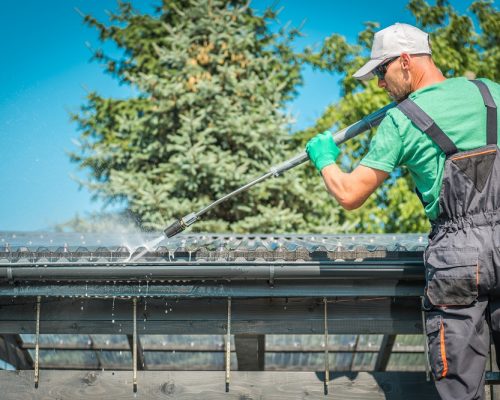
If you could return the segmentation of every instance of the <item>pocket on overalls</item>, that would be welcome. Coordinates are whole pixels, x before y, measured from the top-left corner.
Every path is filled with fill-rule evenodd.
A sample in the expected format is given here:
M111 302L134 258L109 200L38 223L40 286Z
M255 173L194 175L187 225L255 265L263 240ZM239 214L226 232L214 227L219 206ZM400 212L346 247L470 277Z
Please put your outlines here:
M427 277L426 294L432 304L436 306L448 306L457 305L461 306L470 305L478 296L479 271L478 257L479 253L477 248L434 248L426 252L426 263Z
M437 315L426 319L426 333L428 342L429 356L429 363L433 374L436 379L440 379L446 377L448 370L448 363L446 351L445 329L441 315Z

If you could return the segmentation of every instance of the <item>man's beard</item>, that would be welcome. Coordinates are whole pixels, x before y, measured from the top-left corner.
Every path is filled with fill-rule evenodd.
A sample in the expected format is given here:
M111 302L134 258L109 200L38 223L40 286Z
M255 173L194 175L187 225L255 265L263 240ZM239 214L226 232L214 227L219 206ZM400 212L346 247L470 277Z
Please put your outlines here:
M407 99L410 93L408 93L402 96L400 96L396 98L394 98L395 101L399 103Z
M407 99L411 92L409 91L402 91L399 93L395 93L391 91L388 91L388 95L392 98L391 99L399 103Z

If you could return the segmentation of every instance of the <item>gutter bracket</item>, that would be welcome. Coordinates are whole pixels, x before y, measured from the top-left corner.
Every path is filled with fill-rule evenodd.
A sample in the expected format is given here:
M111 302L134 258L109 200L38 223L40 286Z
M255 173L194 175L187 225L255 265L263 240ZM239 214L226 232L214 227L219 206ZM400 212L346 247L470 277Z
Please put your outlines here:
M274 287L274 280L275 272L274 265L270 265L269 274L269 280L268 282L270 287Z

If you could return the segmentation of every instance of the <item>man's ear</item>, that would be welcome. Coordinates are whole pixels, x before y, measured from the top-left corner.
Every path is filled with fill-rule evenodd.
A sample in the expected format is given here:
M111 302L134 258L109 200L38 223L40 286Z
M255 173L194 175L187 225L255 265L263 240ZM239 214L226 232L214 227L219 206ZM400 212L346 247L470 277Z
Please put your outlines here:
M403 70L408 70L411 62L411 58L409 54L405 53L402 53L400 57L400 63L402 67Z

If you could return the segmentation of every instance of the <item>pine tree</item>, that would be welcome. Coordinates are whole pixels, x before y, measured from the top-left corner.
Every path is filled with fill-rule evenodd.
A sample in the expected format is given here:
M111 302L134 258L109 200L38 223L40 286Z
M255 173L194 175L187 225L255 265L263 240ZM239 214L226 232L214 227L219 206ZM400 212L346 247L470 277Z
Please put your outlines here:
M245 0L164 0L154 15L141 14L127 2L119 3L119 12L112 15L110 26L100 22L91 16L85 16L85 22L98 30L102 41L112 41L125 52L122 59L113 59L98 49L94 58L106 64L107 70L123 83L137 89L139 96L127 99L104 98L92 92L80 113L72 116L81 129L81 152L72 154L72 159L83 169L91 171L86 184L97 196L108 200L125 201L128 209L144 229L160 229L176 218L198 210L214 200L241 186L290 156L289 120L283 112L286 102L295 96L297 87L302 83L301 68L304 58L292 50L291 44L299 32L295 29L272 32L268 26L276 19L277 13L269 8L262 16L256 15ZM268 181L212 210L204 219L192 227L196 230L218 232L224 231L247 232L282 232L329 229L337 230L336 213L329 210L327 219L320 207L310 207L318 202L326 204L326 191L320 188L321 196L311 196L291 172L286 177Z

